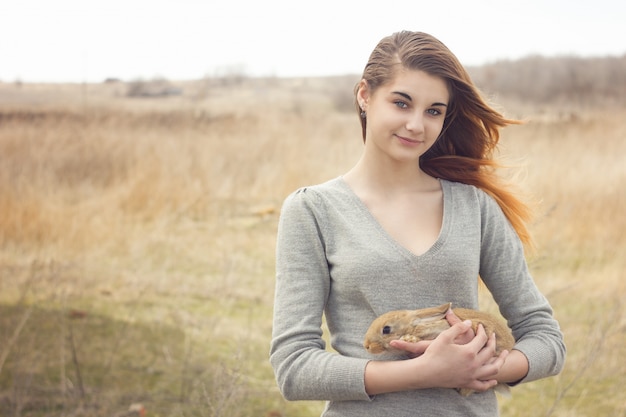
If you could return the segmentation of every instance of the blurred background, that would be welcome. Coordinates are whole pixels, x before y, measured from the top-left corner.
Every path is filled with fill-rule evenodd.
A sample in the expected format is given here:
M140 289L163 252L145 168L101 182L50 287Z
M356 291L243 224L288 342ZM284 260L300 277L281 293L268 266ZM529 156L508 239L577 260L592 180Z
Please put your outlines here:
M442 3L398 1L391 8L372 1L314 3L182 1L24 1L0 4L0 416L319 416L322 402L287 402L279 395L268 360L273 297L275 233L282 200L297 187L323 182L348 170L358 159L363 145L352 92L370 52L380 38L401 29L426 31L438 37L461 59L489 102L506 115L525 123L504 129L498 158L509 167L502 172L536 208L531 228L537 248L527 256L535 280L552 304L563 329L569 354L562 375L513 388L513 397L499 400L503 416L625 416L626 406L622 393L626 378L626 312L625 308L626 202L626 33L622 3L461 1ZM487 293L482 293L481 308L498 311Z

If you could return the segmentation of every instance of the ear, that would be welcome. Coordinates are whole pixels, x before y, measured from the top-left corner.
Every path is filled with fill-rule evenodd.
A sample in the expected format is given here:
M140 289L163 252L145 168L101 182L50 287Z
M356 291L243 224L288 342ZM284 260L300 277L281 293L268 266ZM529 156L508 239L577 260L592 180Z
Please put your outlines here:
M411 318L411 324L415 326L416 325L424 324L438 321L444 319L450 305L451 304L444 304L444 305L437 307L430 308L421 310L416 310Z
M436 307L436 310L445 314L448 310L452 308L452 303L450 302L451 303L446 303Z
M414 326L439 321L445 318L445 313L434 313L434 314L427 316L419 317L415 317L411 323Z
M370 98L371 94L369 86L366 80L362 79L359 83L357 93L356 95L358 103L362 110L366 111L368 102Z

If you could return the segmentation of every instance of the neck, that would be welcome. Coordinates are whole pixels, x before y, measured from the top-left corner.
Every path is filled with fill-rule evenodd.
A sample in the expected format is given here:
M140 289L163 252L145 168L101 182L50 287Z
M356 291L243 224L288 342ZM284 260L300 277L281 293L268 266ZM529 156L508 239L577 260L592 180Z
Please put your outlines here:
M344 175L344 180L354 188L366 189L378 193L376 194L392 195L423 191L438 187L438 181L421 170L417 162L413 161L405 163L378 162L368 161L363 155L355 166Z

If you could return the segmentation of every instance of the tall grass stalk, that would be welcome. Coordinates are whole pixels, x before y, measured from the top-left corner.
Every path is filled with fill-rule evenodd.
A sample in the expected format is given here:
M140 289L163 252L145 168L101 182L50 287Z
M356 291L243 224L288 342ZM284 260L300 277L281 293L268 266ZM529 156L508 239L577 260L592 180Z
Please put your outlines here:
M350 109L353 78L305 80L245 80L233 86L188 83L185 96L165 99L133 99L122 96L117 85L87 85L85 102L78 86L22 86L19 92L8 90L15 86L0 85L0 91L15 99L0 104L0 415L114 415L139 402L153 415L318 416L322 403L286 403L277 391L267 359L271 322L276 224L283 198L298 187L323 181L346 172L358 158L362 147L357 117ZM625 192L626 109L598 110L574 108L554 113L511 100L506 110L529 122L503 131L503 158L525 164L521 187L540 201L533 229L538 250L528 259L537 284L550 299L564 331L570 356L561 376L515 387L512 399L501 401L504 416L572 416L625 415L621 389L626 384L623 301L626 242Z

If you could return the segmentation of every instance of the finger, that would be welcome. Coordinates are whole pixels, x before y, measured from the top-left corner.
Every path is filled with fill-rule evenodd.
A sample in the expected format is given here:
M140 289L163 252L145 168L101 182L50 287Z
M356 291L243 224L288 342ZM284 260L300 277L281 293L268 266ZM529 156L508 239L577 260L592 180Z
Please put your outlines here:
M390 346L396 349L401 350L417 355L423 354L425 350L429 347L433 340L427 340L416 342L409 342L401 340L394 340L390 342Z
M450 329L446 330L439 335L438 338L450 342L448 343L453 343L456 338L464 333L469 329L471 329L471 320L465 320L465 321L457 323L450 327Z
M449 324L452 326L458 323L461 323L462 321L453 311L452 309L448 309L448 310L445 317Z
M503 366L506 361L507 356L509 355L510 351L506 350L503 350L497 358L494 364L498 365L499 367Z
M499 368L498 369L502 367L506 361L507 356L509 355L510 351L506 350L503 350L499 355L494 357L495 360L490 361L490 365L494 365Z
M504 359L510 352L508 351L502 351L499 355L495 355L493 356L488 360L486 364L493 364L500 360ZM503 357L504 352L506 352L505 356Z
M498 384L498 381L494 379L490 379L486 380L477 380L473 382L467 386L462 388L466 388L479 392L486 391L494 387Z
M484 363L488 363L496 354L496 335L494 331L488 338L487 342L479 352L477 356L479 361Z
M492 332L488 337L487 342L485 345L483 349L486 350L492 351L493 354L495 354L496 346L496 337L497 337L495 332Z
M470 326L466 331L455 338L455 343L461 345L467 344L473 340L475 336L475 333L472 327Z
M493 379L497 376L505 362L509 352L505 350L506 351L501 352L500 355L493 357L488 363L481 367L479 371L476 376L476 379L483 380L488 380Z
M489 339L482 324L478 324L476 331L476 334L474 338L469 344L473 346L476 350L474 351L478 352L484 348L487 343L488 343Z

